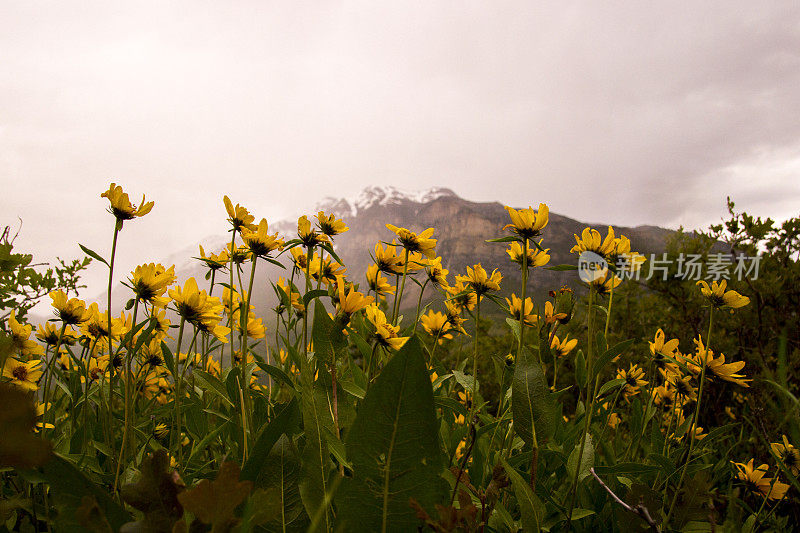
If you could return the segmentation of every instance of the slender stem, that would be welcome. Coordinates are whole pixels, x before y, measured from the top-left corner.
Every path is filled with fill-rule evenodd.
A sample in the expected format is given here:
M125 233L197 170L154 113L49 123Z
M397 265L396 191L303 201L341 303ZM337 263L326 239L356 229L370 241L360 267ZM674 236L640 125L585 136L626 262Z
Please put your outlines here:
M172 454L176 450L175 446L180 446L181 418L182 383L182 373L178 367L180 356L180 351L185 325L185 318L181 317L176 349L176 353L178 356L178 363L176 363L176 367L174 399L175 403L175 431L171 433L170 450ZM189 362L190 353L184 362L184 369Z
M706 340L705 350L703 356L700 381L698 389L698 397L693 416L692 423L689 428L690 434L689 445L687 454L679 481L668 512L664 520L664 527L666 529L678 498L688 467L696 438L696 426L700 410L703 395L707 364L710 347L711 335L713 323L713 313L714 309L711 305L709 313L709 325Z
M415 314L414 325L412 336L416 333L416 331L419 319L421 303L423 297L424 291L430 279L426 279L425 283L421 287Z
M589 391L592 386L592 380L588 379L586 386L585 397L586 406L584 429L577 459L577 463L570 493L570 503L568 508L567 521L567 527L570 528L579 478L581 464L587 438L589 432L594 404L594 390ZM593 284L590 284L589 291L589 302L587 314L587 330L588 334L587 343L587 375L591 377L593 370L593 313L595 289Z
M470 419L472 420L476 414L478 386L477 369L478 345L480 309L481 297L479 294L477 297L475 321L475 330L473 346L473 367L472 371L473 383L470 414Z
M132 401L132 362L133 354L129 344L126 356L125 392L124 401L124 424L121 456L123 461L127 461L127 454L132 434L133 419L131 405ZM132 327L135 328L139 302L138 297L134 304L132 323ZM111 323L109 319L108 329L109 327L109 359L113 359L110 335L111 327Z
M43 417L42 435L45 436L47 432L46 424L49 412L48 404L53 369L53 362L59 358L59 352L64 334L67 326L67 323L62 323L62 326L60 330L53 354L50 360L47 360L47 353L45 353L45 370L46 374L45 379L43 395L43 403L45 410ZM53 413L53 420L55 423L55 413Z
M235 244L236 229L234 228L232 232L229 257L230 261L229 266L229 307L228 326L230 329L230 359L231 367L234 367L234 358L233 353L234 349L233 344L234 335L233 331L233 317L234 311L233 307L234 303L234 266ZM222 349L220 353L220 367L222 367L223 361L224 349Z
M404 291L404 287L407 275L408 264L408 260L409 254L408 249L405 249L404 254L404 263L402 276L400 284L399 290L396 294L395 302L395 306L393 311L391 323L397 326L396 321L398 317L401 303L402 295Z
M528 238L523 238L522 247L523 252L522 257L522 270L521 305L519 321L519 340L517 354L517 362L521 358L524 341L525 323L524 325L525 305L527 290L528 264L527 265L528 253Z
M240 336L241 374L242 378L240 384L242 389L241 394L245 401L241 404L241 412L243 435L243 460L246 460L248 455L248 426L247 413L249 410L250 399L249 390L249 376L247 376L247 358L248 354L247 331L252 290L256 270L257 260L257 256L253 255L249 282L245 306L240 317Z
M115 371L112 354L111 322L112 312L112 299L113 277L116 249L118 239L118 235L123 225L123 220L116 220L113 237L111 254L109 264L109 274L107 290L107 316L109 332L109 364L110 368L109 375L109 423L111 436L115 434L114 428L113 403L113 386L115 382L114 376ZM119 472L120 466L118 463L117 468L117 472ZM113 487L117 489L117 481ZM124 439L121 447L124 449ZM112 443L112 453L113 451L113 441Z

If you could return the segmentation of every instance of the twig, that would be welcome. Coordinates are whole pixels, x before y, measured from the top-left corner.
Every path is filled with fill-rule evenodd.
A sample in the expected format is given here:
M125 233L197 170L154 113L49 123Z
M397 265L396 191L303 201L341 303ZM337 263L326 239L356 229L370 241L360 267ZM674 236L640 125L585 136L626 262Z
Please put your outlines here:
M635 506L631 506L617 496L602 480L595 472L593 466L589 470L593 476L612 498L626 510L640 517L649 525L651 530L656 532L660 532L660 530L650 514L649 511L642 501Z

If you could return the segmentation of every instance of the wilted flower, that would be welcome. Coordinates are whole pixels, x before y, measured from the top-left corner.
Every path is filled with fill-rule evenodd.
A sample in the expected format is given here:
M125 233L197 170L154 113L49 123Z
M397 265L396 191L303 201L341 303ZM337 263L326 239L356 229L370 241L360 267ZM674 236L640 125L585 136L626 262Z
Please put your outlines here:
M577 339L568 339L568 336L565 336L562 341L556 336L554 335L550 346L554 356L559 358L567 356L577 345L578 342Z

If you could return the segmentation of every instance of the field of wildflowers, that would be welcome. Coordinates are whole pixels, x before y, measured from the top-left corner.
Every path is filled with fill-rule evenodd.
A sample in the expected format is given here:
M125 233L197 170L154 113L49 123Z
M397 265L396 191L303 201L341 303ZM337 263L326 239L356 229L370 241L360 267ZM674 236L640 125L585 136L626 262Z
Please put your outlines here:
M694 338L674 338L661 327L649 333L649 353L634 353L635 339L619 339L612 327L616 296L628 273L648 266L625 235L588 228L574 238L575 265L551 265L547 245L548 207L507 209L510 223L485 239L508 250L507 265L473 265L461 273L448 272L438 254L434 227L417 232L387 223L385 241L374 244L374 263L363 273L349 272L336 253L336 236L349 230L345 221L325 212L299 218L295 237L281 237L243 207L224 197L230 244L197 258L208 270L205 279L176 279L175 267L151 263L136 267L122 288L112 284L119 233L154 208L144 197L137 205L114 183L101 196L109 200L111 248L106 256L85 248L87 255L109 267L107 308L87 304L59 288L50 292L55 318L35 326L19 322L13 309L5 321L0 354L0 476L0 530L17 531L519 531L742 531L791 530L790 513L780 511L797 497L800 451L781 433L758 444L767 462L735 454L746 428L734 421L752 382L745 364L716 350L715 323L751 305L751 300L720 281L698 281L695 290L702 300L703 330ZM538 269L574 270L588 253L606 265L575 276L575 287L555 287L544 301L534 301L527 291ZM499 311L507 317L492 327L509 331L513 342L505 356L492 356L493 378L482 376L486 330L474 326ZM731 388L730 423L708 428L700 424L710 386ZM257 309L251 303L254 284L271 284L279 301L276 309ZM256 279L256 266L265 261L286 270L277 280ZM500 297L504 270L520 269L522 284ZM125 309L112 309L112 292L130 295ZM403 300L411 283L420 287L417 302Z

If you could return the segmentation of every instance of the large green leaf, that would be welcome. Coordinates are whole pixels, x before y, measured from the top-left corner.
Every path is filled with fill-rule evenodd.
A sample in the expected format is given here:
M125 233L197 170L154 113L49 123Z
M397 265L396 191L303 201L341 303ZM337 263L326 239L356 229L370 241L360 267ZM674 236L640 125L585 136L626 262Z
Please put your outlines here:
M261 524L259 530L276 531L303 531L307 528L309 519L302 502L299 487L302 474L302 468L300 460L291 442L285 435L281 435L272 448L261 462L262 468L255 482L256 487L264 491L264 501L269 502L269 515Z
M250 455L242 468L240 479L245 480L255 481L264 469L267 456L273 448L280 437L284 434L292 435L299 426L301 415L297 400L293 398L265 428L258 437Z
M552 436L555 428L555 403L539 363L527 350L523 350L522 357L516 362L513 379L512 398L512 410L514 427L518 435L529 445L533 443L533 430L535 429L538 443Z
M341 528L346 531L413 531L420 524L415 512L408 504L412 496L425 508L431 509L446 498L447 486L440 474L444 467L444 460L440 445L431 384L420 344L416 337L412 337L388 363L366 395L347 438L348 458L353 466L353 477L344 479L336 497L336 501Z
M324 307L320 302L316 302L314 310L314 321L312 329L312 338L314 345L314 351L317 359L326 363L330 363L337 359L341 361L347 356L347 341L344 335L343 328L331 319Z
M329 490L329 476L332 468L326 436L332 434L333 417L327 409L327 403L322 403L320 395L316 393L313 366L312 362L306 362L301 369L301 381L302 415L306 442L302 452L302 460L304 475L300 485L300 493L304 504L309 516L314 516L317 511L324 508L320 525L324 527L324 531L330 531L332 524L326 496Z
M124 524L131 520L130 515L113 499L109 495L107 491L90 480L74 465L66 459L58 455L54 454L50 460L43 466L41 472L42 476L50 486L50 492L54 502L68 511L60 516L58 525L60 531L83 531L83 527L78 524L74 513L82 504L82 498L86 496L95 499L99 508L115 532Z
M537 533L541 530L541 524L543 512L543 505L529 485L520 474L503 459L502 460L503 466L511 482L522 516L522 523L523 531Z

